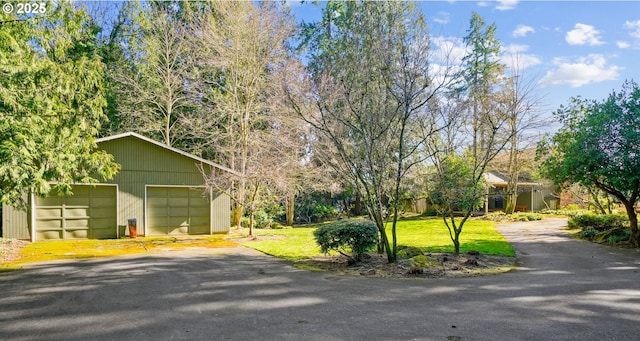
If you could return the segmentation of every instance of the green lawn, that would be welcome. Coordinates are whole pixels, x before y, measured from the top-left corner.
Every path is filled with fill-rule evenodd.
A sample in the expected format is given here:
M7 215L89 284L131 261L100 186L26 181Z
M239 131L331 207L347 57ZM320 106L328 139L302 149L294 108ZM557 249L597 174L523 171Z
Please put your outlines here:
M315 227L300 228L277 230L255 230L257 240L245 242L243 245L277 257L292 260L297 260L322 255L314 240L313 233ZM409 220L399 221L397 230L399 246L409 246L421 248L426 251L443 252L453 252L453 246L447 229L442 220L438 218L427 218L419 220ZM461 237L461 252L476 250L484 254L514 256L514 251L501 234L496 231L494 222L477 220L470 220L464 225ZM386 228L391 239L391 227Z

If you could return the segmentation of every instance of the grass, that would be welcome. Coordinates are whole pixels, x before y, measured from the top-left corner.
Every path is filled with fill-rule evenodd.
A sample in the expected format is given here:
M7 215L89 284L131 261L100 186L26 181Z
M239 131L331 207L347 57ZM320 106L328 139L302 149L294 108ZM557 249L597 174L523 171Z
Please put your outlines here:
M316 227L307 227L282 230L255 230L257 240L244 242L243 245L280 258L291 260L298 260L322 255L314 240L313 233ZM424 218L399 221L397 226L398 246L408 246L420 248L425 251L440 252L453 252L453 246L447 229L440 218ZM461 252L475 250L485 254L495 255L514 256L515 254L512 248L503 237L495 230L495 222L475 220L470 220L464 225L461 237ZM390 223L386 231L391 239Z
M32 243L20 249L16 258L0 264L0 271L19 269L23 264L28 263L64 259L77 259L139 254L196 247L212 248L237 246L237 244L228 240L229 235L214 235L210 236L164 237L151 237L132 239L43 241ZM316 244L312 233L318 225L311 225L292 229L272 230L255 230L257 240L243 242L243 245L280 258L291 260L298 260L323 255ZM453 252L453 246L446 228L441 219L430 218L399 220L397 229L399 246L417 247L425 251L442 252ZM514 251L504 238L495 229L495 223L489 221L471 220L465 224L461 238L461 252L476 250L484 254L514 256ZM389 237L391 232L389 225L388 230Z
M317 227L300 227L292 229L273 230L255 229L254 232L258 239L245 242L242 245L249 247L270 255L289 260L298 260L323 255L320 251L313 236L313 232Z
M444 252L453 252L453 244L450 238L449 233L441 218L430 218L430 219L403 221L398 222L398 245L416 247L425 251ZM473 250L485 254L494 255L515 256L514 250L506 240L495 228L495 222L476 220L469 220L464 224L460 239L461 246L459 251L462 253Z
M8 270L20 268L21 264L63 259L77 259L116 256L171 250L176 250L194 247L210 248L229 247L237 246L237 244L227 240L225 235L212 235L210 236L166 237L147 237L131 239L87 240L66 240L44 241L32 243L20 249L16 259L0 264L0 269Z

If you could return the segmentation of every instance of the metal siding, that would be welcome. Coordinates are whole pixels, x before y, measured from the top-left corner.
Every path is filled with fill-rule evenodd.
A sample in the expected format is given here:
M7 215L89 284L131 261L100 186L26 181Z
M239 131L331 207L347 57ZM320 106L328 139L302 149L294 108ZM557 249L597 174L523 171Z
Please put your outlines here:
M136 218L138 223L138 234L144 234L146 230L145 221L145 185L172 185L203 186L204 178L197 166L198 161L129 135L129 137L100 142L99 147L110 154L114 155L115 161L121 165L121 169L118 173L109 183L117 183L119 187L119 218L118 225L126 227L128 218ZM210 166L205 164L205 171L210 172ZM229 215L229 207L224 215Z
M211 233L225 233L229 232L231 222L230 213L230 198L226 194L222 193L213 193L211 203Z
M536 187L536 191L534 195L534 202L533 207L535 211L539 211L547 208L547 206L544 202L544 198L551 195L552 191L552 189L546 186L539 186L541 187ZM553 207L551 207L551 209L556 209Z
M27 212L16 209L6 204L2 204L2 234L3 238L30 240L31 239L29 225L29 216Z

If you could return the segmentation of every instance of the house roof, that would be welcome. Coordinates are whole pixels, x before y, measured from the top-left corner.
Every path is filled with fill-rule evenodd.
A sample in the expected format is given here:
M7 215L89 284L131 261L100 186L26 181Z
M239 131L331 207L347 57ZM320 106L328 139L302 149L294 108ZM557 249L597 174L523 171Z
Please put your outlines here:
M483 174L488 184L495 186L508 186L508 178L505 176L497 172L486 172ZM519 179L517 184L521 186L537 186L541 184L534 181L528 181L523 179Z
M97 139L96 138L96 143L98 143L110 141L128 137L133 137L147 142L179 154L194 160L233 174L237 174L235 171L206 159L202 158L179 149L175 148L141 135L134 132L127 132Z

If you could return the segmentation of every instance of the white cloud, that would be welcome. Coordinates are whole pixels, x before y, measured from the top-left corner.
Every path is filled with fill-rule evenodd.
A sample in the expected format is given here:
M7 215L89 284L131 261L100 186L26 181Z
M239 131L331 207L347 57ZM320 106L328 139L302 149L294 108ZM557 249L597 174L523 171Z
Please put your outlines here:
M600 40L600 32L593 26L580 23L576 23L574 29L568 32L565 37L566 41L571 45L583 45L587 44L591 46L600 45L605 43Z
M439 83L443 82L451 75L461 71L462 58L466 55L467 49L462 38L457 37L453 37L437 36L430 39L433 49L433 61L430 65L430 74L434 81L434 82Z
M504 47L503 46L503 51L507 53L508 54L515 54L523 52L525 52L529 49L529 45L517 44L512 44Z
M513 44L504 47L501 55L501 62L509 68L516 68L522 70L542 63L542 60L538 56L531 54L527 54L524 52L528 51L529 47L528 45L517 44Z
M477 5L481 7L487 7L491 6L495 4L495 8L501 11L514 9L519 2L521 0L498 0L496 1L481 1L477 2Z
M626 28L631 30L630 35L632 37L638 39L640 39L640 20L638 20L633 22L631 21L626 21L625 25L625 29Z
M498 0L498 4L495 8L501 11L506 10L510 10L515 8L519 1L520 0Z
M629 42L623 41L617 41L616 43L618 47L622 49L626 49L630 47L631 46Z
M524 25L518 25L514 31L512 33L513 37L524 37L529 33L534 33L536 32L534 28L530 26Z
M467 48L462 38L456 37L449 37L439 36L437 37L432 37L431 42L435 48L435 59L437 62L451 65L456 64L460 64L462 60L467 53Z
M433 17L433 21L439 24L445 24L449 23L450 19L450 14L447 12L438 12L436 16Z
M286 4L290 7L293 8L302 6L303 3L299 0L286 0Z
M608 66L605 57L600 54L592 54L588 56L579 58L576 62L571 62L563 58L554 58L554 64L558 67L554 70L548 71L541 81L542 84L551 85L567 85L571 87L580 87L588 84L611 80L617 80L619 76L619 71L624 68L614 65Z

